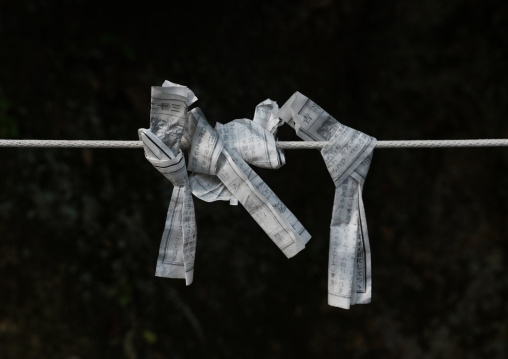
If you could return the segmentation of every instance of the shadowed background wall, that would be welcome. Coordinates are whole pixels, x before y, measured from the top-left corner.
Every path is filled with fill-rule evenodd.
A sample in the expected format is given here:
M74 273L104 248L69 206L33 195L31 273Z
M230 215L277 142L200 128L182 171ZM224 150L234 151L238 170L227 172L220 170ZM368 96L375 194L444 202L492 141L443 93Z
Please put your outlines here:
M276 171L257 171L314 236L304 251L288 261L241 206L195 201L198 229L195 281L189 288L181 281L153 277L157 254L172 187L145 159L141 150L0 149L0 357L5 358L273 358L305 357L322 358L504 358L508 355L507 192L508 149L376 150L364 193L373 257L373 302L347 311L326 305L328 242L334 187L318 151L286 151L287 165ZM382 140L508 138L508 46L508 3L501 1L402 1L382 2L315 0L263 2L255 1L109 4L103 1L29 1L0 3L0 138L136 140L138 128L149 126L150 88L166 79L188 86L198 95L198 105L212 123L252 117L255 105L269 97L282 105L295 90L304 93L343 123ZM280 140L297 140L288 127L279 132Z

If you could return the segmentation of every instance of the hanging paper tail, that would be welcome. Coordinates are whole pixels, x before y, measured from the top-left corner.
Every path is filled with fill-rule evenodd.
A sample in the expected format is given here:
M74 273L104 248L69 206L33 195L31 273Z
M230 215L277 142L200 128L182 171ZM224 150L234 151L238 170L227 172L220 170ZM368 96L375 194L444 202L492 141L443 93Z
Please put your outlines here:
M173 278L185 278L187 286L192 283L193 275L197 232L194 208L186 167L185 160L181 151L175 156L169 148L156 136L148 130L140 130L139 133L145 149L145 156L158 171L171 181L174 187L166 219L165 226L160 246L155 276Z
M328 288L328 301L330 305L347 309L352 305L369 303L371 299L371 278L370 247L368 237L360 183L350 178L345 181L336 189L330 235L329 269Z

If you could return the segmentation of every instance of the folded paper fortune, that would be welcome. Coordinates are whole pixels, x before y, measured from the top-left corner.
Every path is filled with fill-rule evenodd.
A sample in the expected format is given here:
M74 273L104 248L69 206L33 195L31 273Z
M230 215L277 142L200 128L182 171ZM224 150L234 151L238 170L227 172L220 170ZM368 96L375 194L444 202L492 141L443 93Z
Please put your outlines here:
M197 237L197 231L192 194L207 202L225 200L234 205L240 203L286 256L290 258L302 250L311 237L299 221L248 164L264 168L276 169L285 164L284 153L276 148L275 135L279 126L288 123L304 140L329 142L321 151L336 188L330 238L328 301L330 305L345 308L355 304L369 303L371 298L371 279L370 250L362 198L362 188L370 165L375 139L341 124L314 103L297 91L280 110L275 101L265 100L256 107L253 120L241 119L222 124L218 123L214 130L208 123L202 111L198 107L189 112L188 107L198 99L188 87L165 81L163 86L152 86L150 128L138 130L147 160L172 183L174 187L168 210L156 268L156 276L174 278L185 278L187 285L192 284ZM187 165L180 147L181 142L189 147Z
M278 116L296 130L298 136L307 141L328 141L321 151L324 161L336 187L330 232L329 262L328 273L328 301L330 305L348 309L350 305L370 303L372 289L371 258L365 213L362 197L362 190L369 168L376 139L340 123L315 103L297 91L284 105L278 112Z

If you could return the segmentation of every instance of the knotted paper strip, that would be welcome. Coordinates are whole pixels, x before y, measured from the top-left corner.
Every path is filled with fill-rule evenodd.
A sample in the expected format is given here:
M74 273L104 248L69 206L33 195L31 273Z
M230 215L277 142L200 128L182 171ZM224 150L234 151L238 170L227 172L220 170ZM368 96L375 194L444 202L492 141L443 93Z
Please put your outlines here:
M156 269L156 276L174 278L185 278L187 286L192 283L194 267L197 233L194 208L186 166L185 159L180 148L180 143L187 120L187 112L188 106L197 100L193 92L186 87L166 81L162 87L152 87L151 97L150 130L142 129L138 131L140 139L143 143L145 155L148 161L174 185L160 246Z
M255 111L254 120L242 119L232 121L224 125L217 122L216 130L226 146L230 149L234 150L242 159L248 163L258 167L276 169L285 164L285 159L283 151L276 149L274 134L280 124L284 122L277 118L273 119L278 109L277 103L268 99L258 105ZM220 180L215 176L210 176L199 173L192 173L190 178L193 194L204 201L210 202L218 200L227 200L232 201L234 205L236 200L231 194ZM198 107L189 113L188 129L185 130L184 137L187 132L194 132L195 126L199 118L204 118L203 114ZM192 140L185 140L190 143Z
M195 128L189 158L188 170L196 172L191 176L191 185L193 193L198 197L206 201L227 200L240 202L259 225L288 258L293 256L303 249L310 236L302 225L273 192L252 169L232 146L239 140L247 146L236 146L242 155L250 160L269 168L280 168L282 158L276 149L273 134L258 124L248 120L238 120L226 125L217 124L217 132L210 126L200 109L194 109L189 114L189 128Z
M372 285L370 248L365 214L362 197L362 189L369 168L376 139L356 130L341 124L315 103L297 91L284 105L277 115L295 129L298 136L307 141L328 141L327 145L320 151L336 187L332 217L330 235L328 284L328 301L330 305L348 309L350 305L370 303L371 297Z
M191 193L192 186L197 196L205 200L229 200L233 204L240 202L288 258L300 251L311 237L296 218L242 158L242 156L258 166L270 168L277 168L284 164L284 154L275 147L274 133L283 122L275 116L278 109L276 102L268 100L258 105L255 115L255 121L245 120L238 120L226 125L217 124L218 132L211 128L199 108L188 113L188 106L197 100L193 92L186 87L166 81L162 87L152 87L152 95L150 121L150 130L140 129L139 136L144 145L145 156L155 168L171 181L174 187L159 251L156 272L156 276L175 278L185 278L187 285L192 284L197 234L194 208ZM195 171L190 182L187 172L185 159L180 149L180 143L190 145L188 170ZM243 155L237 154L236 149Z

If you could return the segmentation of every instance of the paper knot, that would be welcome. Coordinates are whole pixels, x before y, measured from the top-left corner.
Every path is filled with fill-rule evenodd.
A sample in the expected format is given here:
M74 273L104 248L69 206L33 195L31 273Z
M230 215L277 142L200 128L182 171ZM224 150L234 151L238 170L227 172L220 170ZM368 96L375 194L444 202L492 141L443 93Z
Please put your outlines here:
M142 129L138 131L139 137L143 144L145 156L150 163L174 185L160 246L156 269L156 276L175 278L185 278L187 286L191 284L193 279L197 234L193 201L185 161L180 145L187 119L188 106L198 99L193 92L186 87L166 81L162 87L156 86L152 87L151 96L150 129Z
M279 111L278 116L295 129L298 136L307 141L324 141L328 142L321 152L328 170L336 187L330 233L328 291L328 304L348 309L353 304L370 303L372 289L370 248L364 207L362 197L362 188L369 168L376 139L340 123L315 103L297 91L284 105Z
M250 120L243 119L233 121L224 125L218 123L215 130L208 123L202 112L198 109L193 109L189 114L190 129L194 129L189 157L188 169L194 172L190 175L190 181L193 194L204 201L228 200L233 204L240 203L287 257L292 257L305 247L305 243L310 239L310 235L292 213L266 184L252 169L247 162L253 163L266 168L277 168L284 164L284 158L276 148L273 134L261 125ZM280 124L277 120L272 123ZM271 128L276 129L276 124ZM266 101L261 104L267 105Z
M188 286L193 279L197 234L197 229L191 192L205 201L228 200L233 204L241 203L253 218L287 257L291 257L303 249L310 236L303 226L275 194L250 167L247 162L266 168L278 168L284 164L284 153L276 149L274 134L282 122L276 115L278 108L275 102L268 99L257 106L254 121L244 119L234 121L225 125L218 124L216 130L209 125L199 107L189 112L187 107L198 99L188 87L166 81L162 87L152 87L150 121L150 129L139 129L139 136L143 144L147 160L174 185L158 256L156 276L175 278L185 278ZM190 146L187 169L185 159L180 148L181 143ZM187 170L193 172L189 179Z

